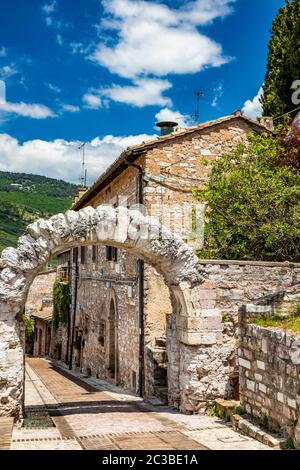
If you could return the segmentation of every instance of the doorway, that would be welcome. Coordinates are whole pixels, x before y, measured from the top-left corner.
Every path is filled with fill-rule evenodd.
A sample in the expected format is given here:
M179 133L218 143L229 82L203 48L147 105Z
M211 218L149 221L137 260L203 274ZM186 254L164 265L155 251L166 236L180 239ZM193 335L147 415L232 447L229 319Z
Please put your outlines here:
M109 317L108 321L109 325L108 332L108 370L109 376L116 384L118 381L118 356L117 323L117 315L115 303L113 298L110 303L109 312Z

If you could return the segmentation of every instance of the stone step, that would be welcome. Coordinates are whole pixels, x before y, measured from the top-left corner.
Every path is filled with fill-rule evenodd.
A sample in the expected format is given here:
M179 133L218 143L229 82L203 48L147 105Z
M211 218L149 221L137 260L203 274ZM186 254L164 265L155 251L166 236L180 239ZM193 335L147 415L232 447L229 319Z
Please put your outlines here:
M5 417L0 417L0 451L3 450L8 450L10 449L12 433L13 429L14 420L13 418Z
M215 402L217 411L219 416L223 419L230 419L233 414L234 414L236 409L241 406L239 401L231 400L217 399Z
M166 386L156 386L154 389L154 391L155 397L159 398L163 404L167 404L168 402L168 387Z
M253 421L239 415L232 415L231 419L234 430L249 437L253 438L258 441L276 450L285 449L287 440L288 439L272 434L266 430L263 430L259 425L254 423Z

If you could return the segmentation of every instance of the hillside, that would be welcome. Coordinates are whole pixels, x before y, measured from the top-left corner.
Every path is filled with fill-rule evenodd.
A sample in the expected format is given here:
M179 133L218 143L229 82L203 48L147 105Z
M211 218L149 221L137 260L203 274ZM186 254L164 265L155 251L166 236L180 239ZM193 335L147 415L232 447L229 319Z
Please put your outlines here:
M6 246L15 246L18 238L24 231L27 225L37 219L43 217L48 217L56 213L64 211L70 208L72 198L76 191L76 186L61 180L57 180L41 176L19 173L0 172L0 253Z

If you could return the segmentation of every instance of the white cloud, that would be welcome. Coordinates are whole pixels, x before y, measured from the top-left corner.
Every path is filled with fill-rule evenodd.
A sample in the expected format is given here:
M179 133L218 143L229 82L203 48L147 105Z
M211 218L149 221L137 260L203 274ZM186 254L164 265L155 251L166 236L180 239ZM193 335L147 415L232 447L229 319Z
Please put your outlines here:
M15 103L5 102L7 103L0 103L0 113L2 112L12 114L14 114L25 117L29 117L35 119L44 119L50 117L54 117L55 115L51 109L44 105L40 104L33 104L21 102Z
M92 109L96 109L100 108L102 104L101 102L101 98L98 96L94 94L90 93L86 93L83 97L83 101L87 107Z
M63 40L62 35L58 33L56 36L56 40L59 46L60 44L60 46L63 45Z
M100 95L115 101L139 107L143 107L149 105L169 106L172 104L171 100L163 95L164 92L172 87L172 84L167 80L145 78L133 79L133 85L125 86L113 85L109 88L100 90Z
M223 55L222 46L205 35L200 33L196 26L206 24L218 17L222 17L230 12L229 6L233 0L200 0L188 3L181 9L172 9L165 5L152 2L135 0L104 0L103 4L108 17L103 24L106 28L114 29L113 34L118 38L116 44L109 46L103 42L99 43L90 59L107 68L112 72L126 78L134 78L144 75L164 76L170 74L196 73L208 67L217 67L231 60Z
M80 142L58 139L53 141L33 140L21 143L16 139L7 134L0 134L0 170L5 171L19 172L32 173L65 180L78 184L81 170L81 154L78 149ZM108 135L102 138L97 137L86 144L85 151L88 174L88 181L91 183L116 159L123 150L129 146L140 143L154 137L144 134L140 135L123 137Z
M45 4L42 6L42 10L48 15L56 11L57 5L57 1L55 0L54 1L47 4Z
M0 48L0 58L8 57L7 56L7 49L3 46L1 47Z
M73 113L81 111L79 110L81 109L77 106L72 105L68 104L64 104L62 107L62 108L64 111Z
M53 84L49 82L50 83L45 83L46 86L52 91L56 93L60 93L62 91L61 88L56 85Z
M5 79L17 74L18 72L18 71L15 67L10 65L7 65L0 68L0 77L3 79Z
M256 96L251 100L250 99L245 102L243 107L242 110L243 114L250 118L255 120L256 119L262 116L263 110L262 105L260 102L260 98L262 97L263 93L263 88L261 87Z
M47 3L42 6L42 10L47 27L51 27L55 29L63 29L61 28L68 26L60 20L56 19L56 15L58 7L58 4L56 0L52 1L54 2ZM57 42L60 44L60 40L59 37L56 37Z
M167 108L164 108L159 111L155 116L157 122L162 121L170 121L177 122L180 128L181 127L186 127L190 125L190 118L187 116L182 115L179 111L174 111Z
M224 87L223 82L221 82L215 87L213 91L214 95L211 105L211 106L215 108L218 107L219 101L222 96L223 96L224 92Z

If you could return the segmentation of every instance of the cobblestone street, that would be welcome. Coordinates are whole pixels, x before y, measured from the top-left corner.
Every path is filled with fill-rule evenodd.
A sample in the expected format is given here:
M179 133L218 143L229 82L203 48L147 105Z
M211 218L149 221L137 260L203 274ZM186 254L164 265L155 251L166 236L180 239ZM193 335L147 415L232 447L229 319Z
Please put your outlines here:
M16 450L26 449L35 450L115 450L119 449L126 450L136 449L151 450L225 450L268 449L267 447L247 437L237 434L227 425L218 419L205 416L186 416L166 407L152 405L105 382L91 378L87 379L80 378L47 360L29 358L26 365L26 407L27 415L40 413L49 414L54 424L52 427L22 427L15 425L12 435L11 449Z

